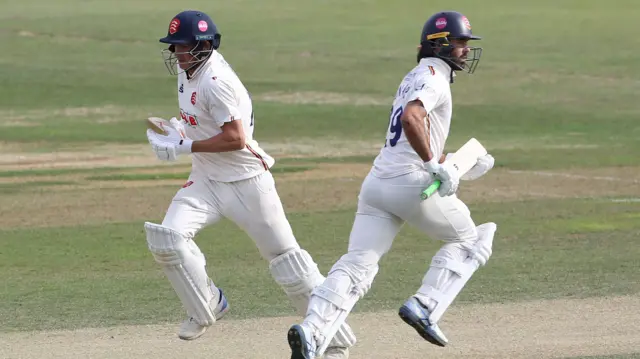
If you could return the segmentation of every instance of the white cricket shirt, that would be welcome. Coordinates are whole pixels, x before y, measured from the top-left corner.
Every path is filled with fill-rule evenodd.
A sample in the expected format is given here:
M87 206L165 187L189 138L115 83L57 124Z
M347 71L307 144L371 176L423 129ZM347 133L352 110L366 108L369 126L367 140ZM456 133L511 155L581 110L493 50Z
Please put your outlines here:
M416 100L421 101L428 115L424 120L427 136L427 141L434 156L438 159L442 155L450 127L452 111L452 100L450 88L451 74L451 67L439 58L423 58L416 67L405 76L398 88L390 115L385 144L374 161L371 173L376 177L385 178L395 177L419 170L424 170L424 162L411 146L404 134L401 121L401 117L407 103Z
M246 147L240 150L216 153L192 153L192 172L196 173L217 181L230 182L251 178L268 170L275 162L258 144L253 138L254 126L254 120L251 97L236 74L220 53L214 50L207 62L200 67L191 79L187 79L186 73L179 73L178 78L178 95L181 119L185 123L186 135L193 140L205 140L221 133L221 127L224 123L236 120L242 121L246 142Z

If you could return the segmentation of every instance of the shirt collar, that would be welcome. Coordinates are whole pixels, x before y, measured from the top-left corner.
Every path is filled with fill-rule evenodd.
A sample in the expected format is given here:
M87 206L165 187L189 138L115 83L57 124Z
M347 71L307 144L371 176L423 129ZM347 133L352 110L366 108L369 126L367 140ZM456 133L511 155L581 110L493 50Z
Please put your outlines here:
M428 57L420 60L420 66L432 66L440 72L446 76L449 76L450 83L453 83L456 74L447 63L443 60L439 58L435 57Z

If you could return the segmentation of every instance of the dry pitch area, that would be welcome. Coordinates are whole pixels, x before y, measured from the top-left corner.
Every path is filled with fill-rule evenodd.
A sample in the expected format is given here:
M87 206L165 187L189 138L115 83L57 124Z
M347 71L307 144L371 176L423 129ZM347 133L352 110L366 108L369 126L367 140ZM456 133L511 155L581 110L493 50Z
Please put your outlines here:
M640 297L613 297L578 300L555 300L502 304L456 306L448 312L442 324L451 342L448 348L438 348L424 341L393 312L354 314L350 321L357 333L359 342L351 355L352 359L378 358L383 359L444 358L532 359L578 357L635 353L640 347L640 338L637 334L637 324L640 320ZM227 321L222 320L195 342L180 341L175 335L176 325L132 326L68 331L4 334L0 335L0 357L9 359L50 359L174 358L181 357L197 359L215 358L261 359L288 358L289 353L285 338L287 328L298 320L293 317Z

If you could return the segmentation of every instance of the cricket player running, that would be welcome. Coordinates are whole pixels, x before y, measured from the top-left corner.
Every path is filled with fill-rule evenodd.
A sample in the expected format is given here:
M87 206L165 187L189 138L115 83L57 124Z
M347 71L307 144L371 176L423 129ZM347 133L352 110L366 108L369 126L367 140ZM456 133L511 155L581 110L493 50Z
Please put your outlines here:
M451 122L452 102L450 87L456 71L474 72L481 56L481 48L468 46L468 41L481 39L472 34L470 21L459 12L448 11L434 14L424 23L417 58L419 64L404 77L397 91L391 112L386 141L361 187L357 211L349 240L348 252L335 263L325 281L313 291L305 319L302 324L292 326L288 332L288 341L292 351L292 359L309 359L321 356L356 302L368 292L378 271L380 258L389 251L393 241L405 222L420 229L426 236L446 242L434 257L418 291L406 301L399 311L400 317L428 341L439 346L445 346L448 340L438 326L439 320L474 272L490 258L496 223L487 223L476 226L466 205L455 195L460 178L443 153ZM472 180L483 175L493 167L494 159L490 154L479 158L474 167L461 179ZM421 192L437 179L442 183L437 192L426 200L420 199Z
M185 11L176 15L170 22L167 36L159 40L169 45L163 52L168 70L177 77L177 87L181 121L173 117L168 125L163 127L167 135L159 134L149 129L146 135L158 159L172 161L181 155L192 154L192 171L187 182L175 195L161 224L146 222L144 226L149 249L167 277L187 312L188 318L181 325L178 335L180 339L191 340L199 337L230 309L223 291L216 286L205 270L205 257L193 239L202 228L214 224L224 217L233 221L251 237L263 258L269 261L269 269L274 279L283 289L300 315L305 315L312 289L324 281L310 254L299 246L284 212L270 169L275 161L253 140L254 118L250 96L239 78L218 51L221 35L210 17L200 11ZM355 343L355 336L346 323L340 329L327 352L327 358L338 359L348 358L348 348Z

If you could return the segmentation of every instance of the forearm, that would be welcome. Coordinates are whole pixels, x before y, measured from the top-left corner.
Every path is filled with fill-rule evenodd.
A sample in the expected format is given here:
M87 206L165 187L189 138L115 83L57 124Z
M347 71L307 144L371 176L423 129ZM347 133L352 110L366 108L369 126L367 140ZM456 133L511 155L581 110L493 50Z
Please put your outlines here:
M430 148L428 141L428 136L425 131L425 129L421 122L415 121L406 121L408 122L403 122L403 126L407 140L414 150L421 158L425 162L430 161L434 156Z
M239 150L245 147L245 139L240 136L229 136L224 133L221 133L217 135L205 140L194 141L192 145L192 153L203 152L210 153L223 152L227 152L232 151Z

